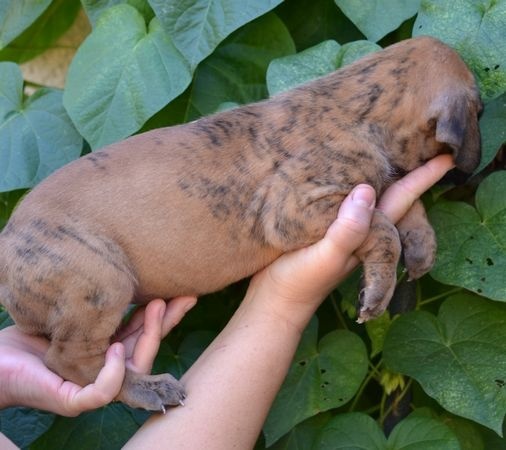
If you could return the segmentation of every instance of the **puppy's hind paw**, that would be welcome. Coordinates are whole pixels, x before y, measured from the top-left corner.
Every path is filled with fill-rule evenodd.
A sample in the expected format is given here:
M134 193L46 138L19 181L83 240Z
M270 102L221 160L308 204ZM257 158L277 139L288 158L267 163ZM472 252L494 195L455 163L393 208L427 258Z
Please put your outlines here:
M167 406L175 406L180 405L184 406L184 402L186 395L184 388L181 383L169 374L155 375L143 375L128 371L121 390L116 399L132 407L161 412L165 414Z

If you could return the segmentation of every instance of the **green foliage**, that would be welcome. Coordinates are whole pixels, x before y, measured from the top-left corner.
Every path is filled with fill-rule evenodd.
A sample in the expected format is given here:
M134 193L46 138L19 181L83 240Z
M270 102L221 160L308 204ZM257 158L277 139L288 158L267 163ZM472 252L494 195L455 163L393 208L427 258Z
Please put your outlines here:
M190 121L214 111L259 100L340 68L368 53L412 35L431 34L455 47L476 74L486 106L480 121L484 158L473 179L464 185L436 188L426 198L439 243L436 268L408 291L416 310L400 317L392 312L362 327L354 323L354 302L357 296L357 276L341 285L318 311L318 318L308 327L287 378L273 406L257 448L288 449L360 448L367 449L505 449L506 440L502 437L506 407L506 322L504 273L506 265L506 177L502 152L495 156L506 140L506 0L412 0L408 1L288 0L181 0L0 0L0 65L0 227L4 226L14 206L26 191L55 170L87 151L149 129ZM0 410L0 429L25 449L119 449L148 415L116 404L71 419L22 408ZM243 295L243 285L236 285L199 303L162 344L155 366L155 372L170 371L178 376L190 366L228 320ZM64 91L42 87L30 95L18 65L53 47L58 37L70 27L82 5L93 27L73 58ZM409 397L415 412L410 415L398 406ZM395 416L398 423L387 438L383 430ZM0 309L0 329L13 323Z
M448 411L490 427L501 433L504 416L506 412L506 392L503 388L506 369L506 305L493 302L468 294L450 297L442 304L437 317L425 311L415 311L401 317L392 324L385 342L384 353L385 362L390 369L412 376L421 384L427 394L434 398Z

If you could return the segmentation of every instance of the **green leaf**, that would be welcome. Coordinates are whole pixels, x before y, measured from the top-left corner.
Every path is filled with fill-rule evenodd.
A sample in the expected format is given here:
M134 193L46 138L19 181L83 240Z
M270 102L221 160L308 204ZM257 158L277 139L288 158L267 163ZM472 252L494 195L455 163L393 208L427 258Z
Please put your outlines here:
M387 440L377 423L367 415L360 413L339 414L328 423L321 433L317 445L313 446L313 450L357 449L364 450L461 450L457 439L449 428L437 420L427 417L419 417L412 415L401 421L394 429Z
M237 31L218 47L216 51L200 65L196 71L190 94L186 115L186 120L191 120L201 116L215 112L221 103L231 101L242 104L261 100L267 96L267 90L265 84L265 78L268 65L272 59L293 53L295 50L293 42L285 26L275 14L267 14Z
M153 369L153 373L169 373L179 379L193 364L213 340L216 334L209 331L194 331L186 335L178 349L177 353L174 353L166 338L162 342L155 361Z
M365 40L360 40L344 44L341 48L341 50L338 56L338 67L343 67L354 62L359 59L366 55L383 49L381 47L373 42Z
M476 194L476 209L468 204L461 202L451 202L439 200L429 212L429 216L438 237L438 251L435 265L431 272L432 277L443 283L460 286L495 300L506 301L506 283L504 283L504 274L506 270L506 200L506 172L502 171L492 174L481 183Z
M373 320L371 320L365 323L366 330L369 337L371 341L371 352L370 356L372 358L382 352L385 337L392 322L388 311L387 311L379 317Z
M115 403L91 412L85 412L75 418L57 417L49 430L30 447L31 450L90 450L108 450L121 448L132 435L136 432L139 427L138 423L133 414L121 404Z
M40 90L26 100L23 99L23 81L18 65L4 61L0 66L0 192L23 188L32 187L56 169L77 158L80 154L82 147L82 140L70 121L62 105L62 94L60 90L44 89Z
M344 330L336 330L324 336L318 344L317 339L317 321L313 320L305 331L300 345L286 379L277 396L264 426L264 433L268 447L300 422L321 412L338 407L348 402L357 391L367 372L368 360L364 343L358 336L351 332Z
M0 310L0 329L2 329L12 325L14 325L14 323L12 319L7 312L3 308L1 309Z
M504 94L490 102L488 102L480 119L480 127L482 139L482 157L479 167L474 171L477 173L484 169L494 158L502 144L506 142L506 94Z
M2 49L18 36L34 22L45 10L50 4L52 0L4 0L0 2L0 49Z
M506 47L504 43L506 39L506 0L423 0L413 30L413 35L431 35L440 39L456 49L474 72L477 77L481 93L484 98L493 98L506 92Z
M269 92L271 96L332 72L341 67L351 63L363 56L367 54L382 49L378 45L368 41L356 41L340 46L336 41L328 40L294 55L289 55L273 60L270 64L267 73L267 84Z
M177 49L182 53L193 69L205 58L212 53L219 43L235 30L256 18L266 13L279 4L282 0L258 0L254 1L234 0L181 0L168 6L166 0L149 0L150 4L166 30L171 36Z
M416 14L420 5L420 0L335 0L335 2L345 14L369 40L376 42L390 32L398 28L403 22Z
M336 5L334 0L290 0L282 3L276 10L276 12L286 25L290 32L298 50L300 51L316 45L327 40L334 40L341 43L357 40L364 39L364 36Z
M289 89L318 77L328 74L336 69L340 45L336 42L332 40L328 40L308 49L294 55L287 56L273 60L268 67L267 76L267 85L270 96Z
M437 318L425 311L416 311L400 317L391 326L384 345L384 362L393 370L411 376L419 382L426 393L437 401L447 410L455 414L472 420L488 427L500 434L506 410L506 392L505 387L506 357L506 305L494 302L469 294L462 294L451 297L442 304Z
M7 436L11 440L20 448L26 448L49 429L55 420L55 415L53 414L29 408L19 407L14 407L0 410L0 432Z
M359 449L370 450L381 450L386 449L387 440L376 422L370 417L362 413L350 413L346 414L340 414L333 418L323 429L318 439L317 444L313 446L313 450Z
M316 415L297 425L287 434L273 445L268 448L271 450L292 450L311 449L318 438L320 431L328 422L332 416L330 412L329 412Z
M60 36L67 31L74 22L80 9L80 4L79 0L54 0L51 4L39 18L26 30L0 52L0 61L10 61L21 63L28 61L51 47Z
M64 104L77 128L90 144L92 148L96 149L129 136L138 130L149 118L186 89L191 80L191 74L187 64L176 49L156 18L151 21L147 30L144 19L138 11L129 5L118 5L105 11L91 34L80 47L69 69L64 99Z
M152 20L154 14L147 0L81 0L86 13L93 27L94 26L101 14L110 7L120 4L127 4L132 6L138 10L142 14L146 21Z

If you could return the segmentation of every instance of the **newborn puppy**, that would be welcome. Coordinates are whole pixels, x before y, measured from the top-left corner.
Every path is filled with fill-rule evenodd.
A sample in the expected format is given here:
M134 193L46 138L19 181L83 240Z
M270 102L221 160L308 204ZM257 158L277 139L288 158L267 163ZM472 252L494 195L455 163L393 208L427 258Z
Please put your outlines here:
M355 185L368 182L379 194L399 176L441 153L452 153L458 168L470 173L480 161L480 139L477 116L482 106L473 76L455 52L434 38L421 37L400 42L334 73L266 100L174 127L159 129L128 138L69 164L46 179L23 200L0 235L0 300L23 331L48 337L51 343L46 359L47 366L68 380L84 385L93 381L104 363L104 354L130 302L144 303L153 298L203 294L216 291L265 267L283 253L318 241L336 217L340 203ZM359 322L379 315L386 309L395 287L396 269L403 242L405 263L411 279L422 275L433 265L436 242L421 203L416 203L396 228L380 211L375 212L368 238L356 253L364 266L364 287L360 294ZM183 401L183 387L169 375L147 376L128 371L118 399L132 406L156 411Z

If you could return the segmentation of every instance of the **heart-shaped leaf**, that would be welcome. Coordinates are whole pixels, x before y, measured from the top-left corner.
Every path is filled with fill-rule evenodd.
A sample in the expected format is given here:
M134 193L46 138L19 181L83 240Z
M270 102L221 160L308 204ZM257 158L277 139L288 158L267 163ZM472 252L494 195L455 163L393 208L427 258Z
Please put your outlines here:
M390 32L398 28L403 22L416 14L420 4L420 0L335 0L335 2L344 13L369 40L376 42Z
M134 8L125 4L107 9L100 17L93 31L79 49L69 69L64 98L64 104L77 128L94 149L101 147L131 135L143 125L146 120L185 90L191 80L191 73L188 65L174 46L156 18L151 21L148 28L142 15Z
M502 171L492 174L480 184L475 198L476 209L467 203L439 200L428 214L438 237L438 249L436 263L431 273L434 278L444 283L460 286L496 300L506 301L506 284L503 277L506 272L506 186L506 172Z
M268 447L300 422L321 412L341 406L350 400L357 391L367 372L368 361L366 349L362 340L354 333L344 330L333 331L317 342L317 321L313 320L305 331L293 363L285 381L272 407L264 427L264 433Z
M166 30L172 38L177 48L187 60L193 69L206 57L211 54L221 41L238 28L269 11L279 4L282 0L258 0L254 1L234 0L182 0L168 4L166 0L149 0L150 4Z
M437 318L431 314L423 311L412 312L394 321L387 335L384 346L384 361L390 369L411 376L419 382L426 393L439 402L446 410L484 425L501 434L503 421L506 411L506 305L469 294L460 294L449 298L441 307Z
M0 66L0 191L8 191L16 189L32 187L59 167L79 157L82 147L82 139L73 126L62 104L62 91L50 89L41 89L27 99L23 99L23 80L18 65L4 61Z
M52 0L4 0L0 2L0 50L8 44L32 24L45 10L50 4Z
M432 35L454 47L462 56L477 76L482 96L486 98L493 98L506 92L506 48L504 44L506 37L506 0L423 0L413 30L413 35Z
M338 414L329 422L322 431L313 450L355 449L368 450L461 450L458 440L448 427L435 419L427 417L420 417L412 415L401 421L394 429L387 440L379 426L371 417L361 413Z

